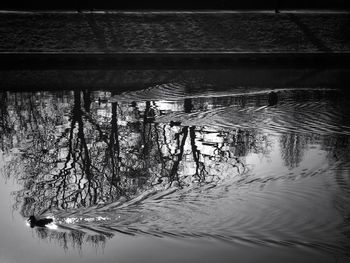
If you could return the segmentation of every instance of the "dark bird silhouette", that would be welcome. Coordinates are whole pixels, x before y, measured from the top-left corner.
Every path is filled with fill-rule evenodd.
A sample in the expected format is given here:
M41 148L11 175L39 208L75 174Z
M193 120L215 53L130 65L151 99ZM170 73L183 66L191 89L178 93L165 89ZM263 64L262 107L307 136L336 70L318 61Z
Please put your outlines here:
M28 222L30 223L30 227L32 228L37 227L44 227L48 224L52 223L53 221L53 219L49 218L38 219L33 215L29 217Z
M273 91L269 93L268 98L268 106L273 106L277 105L278 100L278 96L276 92Z

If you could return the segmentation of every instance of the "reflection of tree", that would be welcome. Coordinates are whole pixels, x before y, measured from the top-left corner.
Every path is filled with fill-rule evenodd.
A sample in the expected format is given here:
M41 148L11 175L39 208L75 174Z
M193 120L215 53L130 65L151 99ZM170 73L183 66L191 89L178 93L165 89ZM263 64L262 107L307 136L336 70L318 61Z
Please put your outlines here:
M27 216L32 213L40 213L44 210L55 208L67 209L93 205L107 196L105 185L106 178L98 165L99 147L96 147L94 151L91 151L92 142L91 137L95 131L86 128L87 122L86 122L89 106L85 104L83 110L81 99L81 93L75 90L73 107L71 114L70 123L67 123L66 127L59 135L55 134L55 130L45 129L37 127L34 136L34 143L41 149L26 148L22 157L27 162L26 169L26 173L20 179L25 181L24 190L18 193L19 202L22 196L24 200L23 211L24 215ZM34 116L33 120L38 120L37 116L38 114L34 107L28 110ZM86 94L84 98L85 103L89 103ZM58 137L56 139L47 140L52 137ZM46 124L43 120L39 125ZM31 196L26 196L29 192ZM51 116L55 118L58 116Z
M63 166L51 181L56 190L55 194L51 197L50 209L53 204L57 207L60 207L64 209L71 207L76 207L77 204L82 204L83 206L96 204L97 200L97 187L100 183L96 175L99 173L98 168L93 165L88 147L88 143L84 131L83 113L81 105L81 96L80 92L76 91L74 93L74 105L71 120L71 126L69 130L68 141L68 147L67 152ZM72 179L78 183L74 185L74 190L69 188ZM80 168L79 173L76 172L78 167ZM98 172L95 175L94 172ZM71 172L74 170L75 173Z
M184 187L196 184L206 184L244 173L245 167L242 158L250 152L268 153L268 140L257 131L251 130L234 129L226 131L219 131L197 125L183 126L181 122L157 123L156 118L162 111L161 106L152 101L128 103L124 102L108 102L102 93L75 91L55 97L47 93L28 94L12 100L16 101L8 117L20 131L17 135L16 145L20 150L15 160L21 170L16 177L23 184L23 189L15 193L17 206L22 208L22 215L26 217L32 214L42 214L48 211L55 213L62 214L59 210L80 211L126 201L150 189L162 190L174 186ZM185 99L178 104L185 114L191 114L198 109L203 108L204 100ZM83 237L66 235L62 240L70 238L78 241ZM51 234L59 239L59 235ZM221 102L217 97L215 101Z
M106 159L107 169L110 168L110 172L111 176L110 181L110 194L112 194L112 187L115 187L116 190L119 191L119 195L122 195L123 193L122 189L119 187L119 183L121 179L120 176L120 160L121 162L120 152L118 125L117 107L117 103L112 103L111 129L110 133L108 146L107 148Z
M89 235L82 231L75 230L65 231L60 231L50 230L47 228L35 228L35 232L37 236L41 239L46 240L55 240L58 244L61 247L65 250L72 248L81 251L83 245L87 244L93 247L99 248L99 247L103 248L104 247L108 237L111 237L107 235L98 234L94 235Z
M337 134L330 136L325 136L323 139L323 144L324 150L327 150L328 154L327 156L330 163L331 169L334 173L334 180L338 187L338 190L335 196L336 196L335 205L339 212L343 214L344 218L349 217L350 205L348 201L350 197L350 180L349 176L350 166L350 154L349 150L350 144L350 140L349 136Z
M76 91L54 95L41 92L30 94L1 94L0 116L2 147L11 158L6 164L24 188L15 193L17 207L21 207L23 216L51 211L58 223L60 230L35 229L41 238L55 240L64 248L73 247L79 248L86 243L102 247L111 232L117 232L120 221L112 219L120 205L135 204L149 193L154 194L159 190L163 194L179 187L195 186L216 183L234 176L240 177L246 170L245 158L250 152L266 156L270 154L272 143L268 134L258 128L242 128L250 125L239 125L241 121L249 124L265 117L262 110L249 114L239 114L246 112L244 107L256 109L266 104L266 99L240 97L226 98L190 98L166 104L158 101L147 101L129 102L117 101L109 102L107 94L100 92ZM349 143L348 136L332 136L326 137L287 132L279 134L281 153L286 165L291 168L298 166L303 159L304 149L315 139L323 145L335 167L334 180L340 188L337 205L346 203L343 198L348 190L346 173L349 169L348 147ZM209 119L207 126L201 126L200 113L210 109L220 109L214 113L219 117L229 116L223 120L232 122L222 128L211 127ZM82 220L82 218L96 219L98 215L106 215L104 222ZM130 226L133 219L128 213L123 222ZM160 122L162 114L170 117L166 121ZM73 222L63 220L72 217L77 220ZM298 118L298 114L292 115L294 121ZM348 207L338 207L348 212ZM195 121L192 125L188 119ZM279 111L285 110L280 106Z
M308 143L308 139L305 135L294 133L284 133L286 134L282 134L280 141L281 149L281 154L286 166L293 168L298 167L303 158L304 152L306 148Z
M91 92L87 90L86 90L84 91L83 92L84 108L85 112L88 113L90 112L91 104Z
M152 130L152 123L154 122L155 114L154 110L151 106L151 102L150 101L146 101L145 105L145 109L143 115L143 122L142 137L141 135L142 141L142 145L143 149L142 150L142 158L148 161L145 163L148 163L150 156L151 150L153 145ZM140 169L144 169L147 167L144 165L140 166L143 167Z
M7 93L3 92L5 93L0 93L0 122L1 134L3 134L9 130L8 116L7 105Z
M10 138L9 137L14 130L13 129L13 125L10 124L8 108L8 94L5 92L1 93L0 94L0 137L1 149L3 152L9 148L12 146L6 144L12 141L8 139Z
M191 148L192 152L194 161L196 165L196 168L194 176L198 177L199 181L203 182L205 181L205 177L208 173L205 168L205 166L204 162L200 160L200 157L201 153L196 144L195 126L189 127L190 131Z
M28 103L29 107L24 110L29 117L20 122L31 127L28 131L33 139L23 147L21 156L25 173L19 179L24 182L24 189L17 193L17 204L22 203L22 211L24 216L41 213L54 209L77 209L112 202L124 196L128 199L154 185L169 187L175 180L181 187L195 182L207 183L220 178L244 171L244 165L240 159L250 151L263 151L266 146L260 142L259 134L253 131L209 132L204 127L190 126L183 126L179 123L161 124L153 122L160 109L152 102L130 104L114 102L110 104L101 99L91 99L95 95L88 92L73 91L71 99L72 106L69 119L64 122L59 119L61 109L57 107L48 115L45 107L39 108L33 101ZM183 112L190 113L195 105L192 99L184 99ZM22 109L16 113L23 116ZM213 138L207 142L208 136ZM60 129L56 130L58 124Z
M322 139L323 150L326 150L328 153L328 159L333 163L346 163L349 158L350 158L349 151L349 144L350 146L349 136L338 134L333 134L335 135L328 136L324 136Z
M175 154L174 159L175 159L172 166L170 174L170 182L175 181L173 180L179 181L179 174L178 176L179 165L183 157L184 153L184 148L188 133L188 127L183 127L181 131L175 135L177 148L177 154ZM182 138L179 137L182 136Z

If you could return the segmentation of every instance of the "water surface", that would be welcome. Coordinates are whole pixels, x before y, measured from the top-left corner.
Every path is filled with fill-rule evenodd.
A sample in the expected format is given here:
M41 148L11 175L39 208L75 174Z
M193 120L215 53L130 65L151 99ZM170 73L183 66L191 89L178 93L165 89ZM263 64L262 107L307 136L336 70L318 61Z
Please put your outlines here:
M242 261L298 261L341 262L349 259L350 235L350 144L350 115L348 97L342 90L309 88L269 89L224 88L218 92L214 87L180 83L168 83L142 90L115 94L111 92L78 90L72 91L20 93L1 92L0 133L1 215L0 261L9 262L62 262L63 258L74 262L103 260L104 262L173 261L231 262L235 259ZM26 225L26 218L32 215L54 218L54 224L44 228L31 228Z

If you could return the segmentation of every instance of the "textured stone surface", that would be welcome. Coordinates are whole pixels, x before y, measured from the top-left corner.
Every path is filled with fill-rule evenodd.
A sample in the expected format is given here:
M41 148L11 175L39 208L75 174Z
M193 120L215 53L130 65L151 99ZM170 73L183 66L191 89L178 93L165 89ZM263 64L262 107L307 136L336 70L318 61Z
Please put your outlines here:
M137 13L67 13L0 13L0 52L119 52L190 51L225 51L248 52L285 52L292 51L305 52L328 51L350 51L350 15L346 13L284 13L280 14L268 13L148 13Z

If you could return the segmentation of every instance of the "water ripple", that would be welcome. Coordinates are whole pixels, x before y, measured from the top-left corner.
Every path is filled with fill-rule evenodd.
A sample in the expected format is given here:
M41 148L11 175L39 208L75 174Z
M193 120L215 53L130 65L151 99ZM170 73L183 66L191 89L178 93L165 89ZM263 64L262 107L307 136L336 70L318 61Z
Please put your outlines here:
M163 116L157 118L157 122L166 123L172 121L176 121L180 122L185 126L206 126L229 130L237 128L246 129L266 129L272 132L285 132L327 134L339 134L350 135L350 125L342 125L345 117L342 113L342 116L337 109L327 107L319 102L308 102L302 103L286 102L282 102L275 107L248 106L243 108L235 105L216 108L203 111L193 112L189 114L180 112Z
M88 222L84 219L92 214L71 212L70 216L81 216L79 222L74 224L68 224L70 228L88 233L92 232L108 236L112 233L116 234L137 235L149 235L157 237L188 238L207 238L221 240L228 242L241 242L272 246L301 246L333 253L347 253L349 247L343 242L346 226L339 228L342 222L338 217L329 210L329 203L326 193L328 184L334 182L335 178L329 175L325 169L317 169L317 175L325 179L320 180L312 176L285 181L287 174L276 176L282 181L274 180L260 180L265 176L254 174L246 178L254 177L258 180L250 179L245 181L234 179L225 181L220 184L210 185L205 188L195 187L180 189L173 189L157 192L150 192L118 206L111 208L107 211L103 208L95 209L93 215L108 219ZM343 178L339 183L349 191L349 186ZM311 174L315 171L311 170L306 172ZM67 224L61 222L61 226L66 226ZM345 170L349 173L349 166ZM350 201L349 194L346 201ZM337 170L330 168L333 172ZM67 218L67 214L62 214Z

